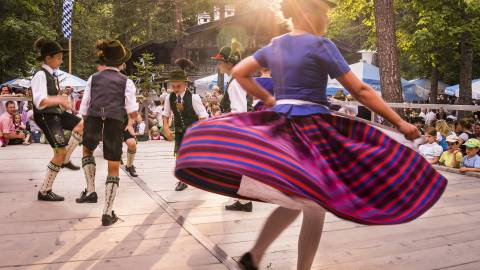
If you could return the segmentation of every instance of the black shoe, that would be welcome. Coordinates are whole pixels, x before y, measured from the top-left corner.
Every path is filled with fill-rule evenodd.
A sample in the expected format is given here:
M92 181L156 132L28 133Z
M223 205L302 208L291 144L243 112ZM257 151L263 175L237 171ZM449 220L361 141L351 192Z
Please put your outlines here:
M125 167L125 169L128 173L130 176L134 177L138 177L138 173L137 175L135 167L133 164L131 167Z
M112 215L103 214L102 217L102 225L105 226L109 226L117 222L120 219L115 215L114 211L112 211Z
M38 192L38 200L41 201L64 201L64 197L61 196L54 193L50 190L45 194L40 193L42 192Z
M70 161L69 162L62 165L62 166L60 167L65 168L76 171L76 170L80 170L80 167L79 167L75 165Z
M238 201L235 201L233 204L225 206L225 209L231 211L237 211L252 212L253 206L252 202L250 202L243 204Z
M186 185L186 184L182 182L178 182L175 188L175 191L182 191L186 189L187 187L188 189L188 185Z
M81 194L81 196L80 197L76 199L76 203L97 203L98 197L96 192L93 192L87 196L87 190L84 190Z
M245 253L241 258L239 262L240 265L243 270L256 270L259 269L255 266L254 265L253 260L251 254L252 253Z

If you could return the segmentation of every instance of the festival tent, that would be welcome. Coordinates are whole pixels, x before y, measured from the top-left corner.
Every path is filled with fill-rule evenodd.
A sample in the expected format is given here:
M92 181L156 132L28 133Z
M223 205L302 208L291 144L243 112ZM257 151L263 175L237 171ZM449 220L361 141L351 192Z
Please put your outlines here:
M480 99L480 79L477 79L472 81L472 98L475 99ZM445 94L452 96L460 97L459 96L459 84L445 88Z
M202 96L205 93L212 90L215 85L217 85L218 75L214 74L209 76L198 79L194 81L194 85L196 88L196 92ZM230 78L227 74L224 74L224 89L225 89L227 85Z
M364 61L361 61L350 65L351 71L360 79L364 82L370 85L372 88L378 92L380 92L381 88L380 77L380 72L379 68L375 66ZM404 79L401 80L402 84L404 97L405 101L409 102L416 101L424 100L428 98L428 93L422 88L411 83ZM327 95L331 96L335 94L337 90L343 89L345 93L348 93L338 81L334 79L329 79L327 86Z
M58 78L59 84L62 89L68 86L72 87L76 92L85 88L88 82L78 77L66 72L57 69L56 74ZM30 86L31 81L32 77L27 77L29 78L19 78L8 81L4 83L10 86L16 87L29 88Z

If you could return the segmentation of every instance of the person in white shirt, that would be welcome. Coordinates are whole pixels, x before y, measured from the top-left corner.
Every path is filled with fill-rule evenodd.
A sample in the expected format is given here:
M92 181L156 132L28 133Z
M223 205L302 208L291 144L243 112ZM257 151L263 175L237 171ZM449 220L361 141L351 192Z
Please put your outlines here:
M231 75L231 72L236 64L238 64L242 59L240 50L241 46L235 39L230 46L226 46L220 49L219 53L211 59L218 61L218 68L221 74L226 74L231 78L220 103L220 106L222 113L244 113L253 110L253 97L249 96L246 92ZM225 206L225 210L251 212L253 208L252 202L247 200L236 200L232 203Z
M63 197L52 192L53 183L60 169L64 167L74 170L79 170L79 168L70 162L70 157L75 148L79 145L82 139L83 127L83 121L78 117L65 111L72 109L72 105L66 96L60 96L60 88L55 72L62 63L63 55L66 51L56 42L40 38L35 43L35 47L40 51L40 55L37 59L43 61L41 68L32 78L31 84L33 99L33 105L34 119L37 124L42 130L51 146L54 151L54 155L47 168L47 172L43 183L38 194L38 200L45 201L64 201ZM67 143L63 130L69 130L73 131L69 141Z
M204 120L208 118L208 114L199 95L197 94L193 94L187 90L187 85L189 82L185 70L175 70L170 74L170 78L168 81L172 84L173 92L165 99L163 114L163 131L164 135L168 141L173 141L173 135L169 128L169 120L173 115L175 130L175 143L174 154L176 155L179 150L185 133L191 125L200 120ZM176 191L181 191L187 188L186 184L182 182L178 182L175 188Z
M83 156L82 163L86 178L86 188L76 200L77 203L96 203L98 198L95 189L95 181L96 167L93 152L97 147L100 141L103 140L103 154L108 163L108 172L105 190L105 203L102 218L102 226L110 226L119 220L113 209L113 205L117 192L120 180L119 175L120 163L122 152L123 134L124 130L131 130L132 121L128 121L125 129L124 115L128 114L129 120L134 119L138 116L138 105L136 101L136 88L132 80L120 72L124 64L131 56L131 52L127 49L117 40L101 40L96 43L98 62L106 66L103 70L93 75L88 79L81 105L79 110L85 121L85 129L83 147Z
M431 164L438 164L440 157L441 156L443 152L443 148L436 141L437 136L437 132L435 128L431 127L426 130L425 134L425 138L427 142L419 147L419 153Z
M425 116L425 125L428 126L432 126L433 124L436 120L436 115L434 111L432 110L430 110Z

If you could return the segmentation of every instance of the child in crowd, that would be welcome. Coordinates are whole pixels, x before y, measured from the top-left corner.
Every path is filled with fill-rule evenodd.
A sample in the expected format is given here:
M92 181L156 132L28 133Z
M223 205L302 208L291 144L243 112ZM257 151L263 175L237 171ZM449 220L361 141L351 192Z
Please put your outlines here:
M448 150L448 145L446 141L446 138L451 135L454 135L453 128L451 128L445 120L440 120L436 121L435 127L437 131L437 140L439 145L442 146L444 152Z
M161 140L162 135L161 137L159 130L157 126L155 126L151 128L150 137L151 140Z
M431 127L426 130L425 134L425 138L427 142L427 143L420 146L419 149L419 153L431 164L437 164L443 151L442 147L436 142L437 136L437 131L435 128Z
M472 138L467 141L464 145L466 146L467 151L467 155L463 158L462 165L462 166L459 171L462 173L469 172L480 172L480 157L478 153L480 149L480 140Z
M23 133L25 136L25 138L23 142L24 145L30 145L30 133L27 129L25 125L22 123L20 114L16 113L17 114L14 114L13 120L15 128L15 132L18 134Z
M450 168L460 168L460 165L462 161L463 156L459 147L459 138L455 135L451 135L446 138L446 141L448 145L448 150L443 152L443 153L440 158L439 162L440 164Z

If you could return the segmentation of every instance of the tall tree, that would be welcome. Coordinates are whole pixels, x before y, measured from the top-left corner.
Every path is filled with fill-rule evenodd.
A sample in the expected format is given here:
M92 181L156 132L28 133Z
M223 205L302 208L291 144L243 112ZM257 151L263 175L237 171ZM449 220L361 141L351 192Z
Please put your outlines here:
M393 0L374 0L375 20L376 25L377 45L379 58L381 85L381 90L383 98L388 102L403 102L403 97L397 50L397 43L395 27L395 17Z

